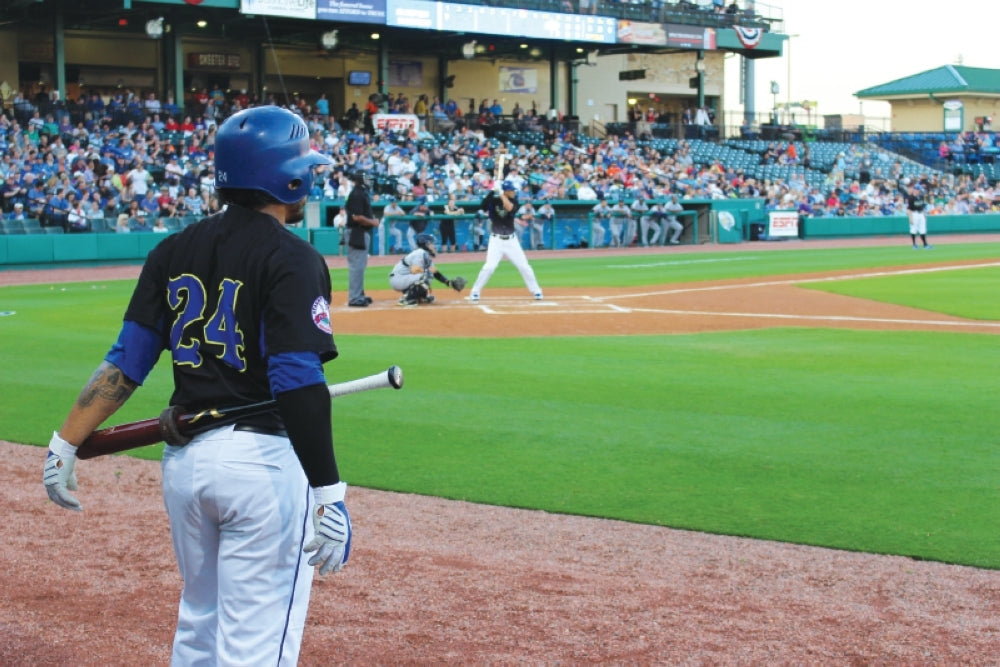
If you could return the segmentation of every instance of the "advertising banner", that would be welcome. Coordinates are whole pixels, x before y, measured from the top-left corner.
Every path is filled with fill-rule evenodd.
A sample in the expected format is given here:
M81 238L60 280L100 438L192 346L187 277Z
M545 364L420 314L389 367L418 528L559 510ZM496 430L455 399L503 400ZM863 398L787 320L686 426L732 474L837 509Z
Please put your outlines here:
M377 114L373 116L373 123L376 133L380 134L388 132L409 134L410 132L419 132L419 120L417 116L412 114Z
M386 0L317 0L316 18L321 20L365 23L384 24L386 19Z
M240 13L248 14L316 20L317 5L315 0L240 0Z
M799 235L799 215L797 210L778 210L769 212L768 238L797 238Z
M500 92L520 93L537 93L538 88L537 77L537 72L534 68L514 67L501 66L499 69L499 88Z

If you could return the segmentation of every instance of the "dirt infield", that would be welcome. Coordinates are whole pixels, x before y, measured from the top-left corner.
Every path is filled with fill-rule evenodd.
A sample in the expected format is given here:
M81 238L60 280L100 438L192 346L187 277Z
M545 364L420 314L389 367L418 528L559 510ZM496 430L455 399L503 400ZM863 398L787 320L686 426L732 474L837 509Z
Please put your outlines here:
M671 664L1000 665L1000 573L993 571L497 507L353 488L348 494L356 531L351 563L340 575L316 579L301 661L302 665L511 664ZM0 588L0 665L120 665L168 663L180 585L160 493L158 463L108 456L80 463L82 516L49 504L40 482L43 450L0 442L0 487L6 512L0 549L4 564ZM793 326L1000 332L999 326L797 288L798 279L838 279L843 273L659 287L640 290L547 289L545 301L535 302L522 290L486 290L478 306L440 289L438 303L426 308L400 309L389 291L369 290L377 304L365 310L334 303L333 321L337 333L440 335L445 330L464 336L667 333ZM0 272L0 285L136 277L139 267L103 267L79 270ZM778 251L795 249L796 244L758 244Z

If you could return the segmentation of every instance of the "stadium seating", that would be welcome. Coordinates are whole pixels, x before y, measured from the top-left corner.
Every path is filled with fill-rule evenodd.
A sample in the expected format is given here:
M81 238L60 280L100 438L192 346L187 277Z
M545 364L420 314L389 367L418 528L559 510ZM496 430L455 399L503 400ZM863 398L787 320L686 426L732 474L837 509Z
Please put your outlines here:
M39 220L31 218L21 221L26 234L40 234L44 232Z
M10 235L15 234L24 234L25 232L22 220L11 220L5 219L0 221L0 230L2 230L4 234Z

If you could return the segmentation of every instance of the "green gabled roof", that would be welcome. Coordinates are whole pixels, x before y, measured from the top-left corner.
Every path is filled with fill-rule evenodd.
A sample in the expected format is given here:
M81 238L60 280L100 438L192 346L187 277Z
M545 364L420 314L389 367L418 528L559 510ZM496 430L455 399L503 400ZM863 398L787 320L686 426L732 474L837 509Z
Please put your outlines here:
M968 67L957 65L947 65L858 91L854 94L860 98L878 98L913 95L928 95L933 93L1000 94L1000 70Z

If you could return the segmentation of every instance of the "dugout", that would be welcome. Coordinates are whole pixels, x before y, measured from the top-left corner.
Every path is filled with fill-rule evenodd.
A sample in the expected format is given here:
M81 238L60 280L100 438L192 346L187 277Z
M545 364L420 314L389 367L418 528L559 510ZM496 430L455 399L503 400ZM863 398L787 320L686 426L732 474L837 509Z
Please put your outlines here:
M677 215L685 228L680 238L681 244L736 243L749 239L750 225L766 219L763 199L687 199L680 201L685 210ZM565 200L551 200L556 215L554 224L546 223L542 232L543 249L555 250L593 247L592 211L597 201ZM455 202L468 213L461 215L446 216L441 213L443 203L429 203L432 215L424 217L428 222L427 231L440 239L439 225L442 219L454 219L455 223L457 246L464 251L473 250L478 242L474 237L475 212L481 204L481 199ZM341 247L337 253L325 252L333 249L333 238L339 238L339 232L332 227L332 218L345 203L341 200L322 200L320 218L326 225L322 228L312 230L312 236L315 246L317 237L321 239L325 254L344 254ZM387 254L394 241L389 226L395 226L403 236L405 242L406 228L414 216L404 215L385 220L373 234L372 254ZM522 245L526 250L532 247L529 229L522 231ZM372 204L377 217L382 218L382 210L388 202L377 201ZM401 208L408 212L416 205L412 202L400 202ZM666 199L650 199L646 203L666 203ZM543 204L543 200L532 200L536 210ZM608 223L603 220L602 226L608 239Z

